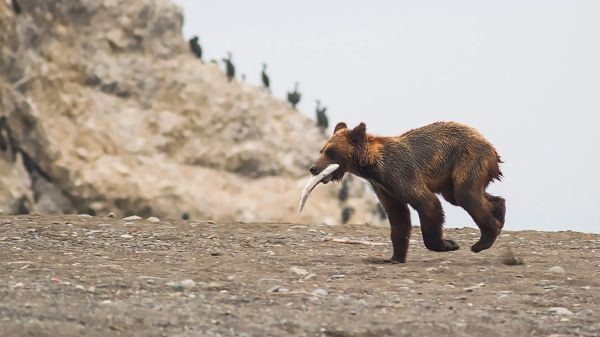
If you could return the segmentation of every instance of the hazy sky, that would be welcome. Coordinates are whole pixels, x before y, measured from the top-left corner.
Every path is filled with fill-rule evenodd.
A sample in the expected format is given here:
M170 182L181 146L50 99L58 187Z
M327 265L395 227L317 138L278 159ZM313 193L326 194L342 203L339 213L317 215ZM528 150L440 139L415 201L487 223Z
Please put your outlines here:
M372 134L397 135L409 129L440 120L458 121L476 127L496 146L503 159L504 181L491 185L491 191L507 198L507 229L571 230L600 232L600 132L600 1L523 1L519 0L487 1L342 1L222 0L216 1L178 0L185 13L184 36L199 35L207 58L221 58L230 50L239 73L245 73L248 82L259 84L261 62L268 64L275 95L282 98L298 79L303 96L300 109L313 118L316 97L328 105L331 123L343 120L353 125L363 120ZM448 227L473 226L472 221L463 210L445 203ZM419 220L413 212L413 224Z

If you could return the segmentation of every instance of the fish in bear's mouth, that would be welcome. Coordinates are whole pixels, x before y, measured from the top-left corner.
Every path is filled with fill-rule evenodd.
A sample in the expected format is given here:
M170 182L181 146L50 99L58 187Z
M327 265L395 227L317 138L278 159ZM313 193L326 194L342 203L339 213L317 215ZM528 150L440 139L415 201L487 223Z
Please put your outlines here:
M339 164L330 164L324 169L319 173L311 177L304 188L302 192L298 213L300 214L309 196L312 191L320 182L325 184L329 182L334 179L333 172L339 168Z

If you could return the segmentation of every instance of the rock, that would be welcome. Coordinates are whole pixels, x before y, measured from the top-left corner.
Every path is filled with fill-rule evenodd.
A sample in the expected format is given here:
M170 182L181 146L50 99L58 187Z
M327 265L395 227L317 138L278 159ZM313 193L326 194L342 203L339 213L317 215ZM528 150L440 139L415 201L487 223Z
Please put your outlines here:
M304 269L299 267L294 266L290 268L290 271L300 276L304 276L308 274L308 271Z
M155 223L159 223L160 221L160 219L156 217L149 217L148 216L147 221Z
M316 288L318 289L313 290L311 294L315 296L317 296L322 297L327 295L328 293L327 291L321 288Z
M523 265L524 263L524 259L515 255L512 250L508 249L502 255L500 259L501 263L511 266L518 265Z
M180 282L180 283L183 288L188 289L194 288L196 285L196 284L193 280L189 279L186 279Z
M548 309L548 312L552 313L556 315L570 315L574 314L568 309L563 307L552 307Z
M135 215L131 215L133 216L129 216L122 219L126 221L130 221L141 220L142 218L142 217Z
M275 201L282 205L295 205L308 174L305 166L317 157L326 137L310 118L261 88L236 81L229 83L220 69L209 62L201 63L190 54L187 42L182 35L183 12L173 1L94 1L64 0L55 6L43 1L27 1L27 16L14 16L4 3L0 16L0 115L18 152L7 149L0 157L0 209L13 213L33 212L38 208L49 212L137 214L141 216L209 218L320 223L328 216L341 213L341 207L335 197L340 186L335 184L319 185L301 216L288 207L263 207ZM375 199L362 180L354 179L349 184L348 202L356 209L352 222L373 222L376 206ZM8 132L0 126L3 145ZM39 35L43 33L44 43L39 43ZM21 79L17 90L13 84Z
M416 283L412 280L407 278L404 278L399 280L400 283L408 284L412 284Z
M304 280L311 280L317 277L317 274L311 273L309 274L304 277Z
M565 269L559 266L554 266L550 268L549 267L548 272L552 273L561 274L565 273Z
M78 216L81 218L91 218L92 216L88 214L79 214Z
M133 236L128 234L124 234L119 237L123 238L127 238L125 239L133 238Z
M105 216L108 218L116 218L116 214L114 212L110 212Z

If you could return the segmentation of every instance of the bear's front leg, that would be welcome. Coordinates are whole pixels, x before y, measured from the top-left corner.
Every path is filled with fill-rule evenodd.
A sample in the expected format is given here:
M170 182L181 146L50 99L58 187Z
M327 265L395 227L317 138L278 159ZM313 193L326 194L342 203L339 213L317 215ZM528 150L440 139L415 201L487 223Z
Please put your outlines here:
M410 216L410 212L407 203L396 200L383 190L376 188L375 191L383 207L387 214L390 223L391 233L391 239L393 247L393 254L390 260L393 263L405 263L407 254L412 227Z

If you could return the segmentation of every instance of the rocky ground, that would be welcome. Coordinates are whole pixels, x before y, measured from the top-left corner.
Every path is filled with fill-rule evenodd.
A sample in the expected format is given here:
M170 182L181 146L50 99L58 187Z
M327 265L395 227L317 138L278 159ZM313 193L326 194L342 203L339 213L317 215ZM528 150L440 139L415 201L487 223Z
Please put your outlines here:
M446 234L461 244L461 250L450 253L435 253L426 251L416 229L407 265L387 264L383 260L391 254L387 229L365 225L332 226L271 223L230 223L149 219L122 219L82 216L31 216L0 216L0 336L287 336L589 336L600 336L600 235L569 232L550 233L531 231L505 232L491 250L478 254L471 253L468 248L478 237L475 229L447 229ZM345 239L362 242L355 244L343 243ZM524 264L510 263L523 258ZM510 249L516 258L506 256Z

